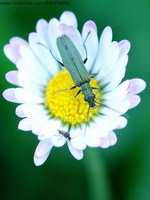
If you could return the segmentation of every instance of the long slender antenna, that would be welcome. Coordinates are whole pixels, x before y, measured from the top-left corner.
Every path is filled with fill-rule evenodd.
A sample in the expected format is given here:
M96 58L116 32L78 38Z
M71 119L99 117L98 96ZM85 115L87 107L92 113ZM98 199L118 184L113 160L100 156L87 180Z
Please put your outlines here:
M126 117L130 117L126 114L124 114L120 112L115 109L108 106L102 103L96 102L95 100L95 104L96 103L103 106L116 112L120 114L120 115L124 115Z
M50 52L52 56L60 65L64 67L64 64L59 61L53 54L50 48L49 48L45 45L39 42L36 44L38 44L48 49Z
M91 32L92 31L88 32L88 33L83 43L84 49L85 49L86 57L83 62L84 62L84 64L87 62L88 58L87 49L85 45L86 41L88 37Z

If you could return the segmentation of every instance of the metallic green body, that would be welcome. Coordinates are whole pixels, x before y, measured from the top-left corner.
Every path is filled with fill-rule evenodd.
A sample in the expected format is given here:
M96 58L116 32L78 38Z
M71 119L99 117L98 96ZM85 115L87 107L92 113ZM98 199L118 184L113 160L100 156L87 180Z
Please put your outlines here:
M81 89L75 96L76 98L80 91L83 93L85 102L88 102L90 107L93 108L95 107L95 103L94 98L95 100L95 94L93 94L92 89L93 89L90 85L90 76L87 70L86 69L83 61L80 54L75 46L71 40L65 35L63 35L57 38L57 46L61 56L63 63L64 67L66 67L66 68L70 74L70 75L76 86L80 87Z

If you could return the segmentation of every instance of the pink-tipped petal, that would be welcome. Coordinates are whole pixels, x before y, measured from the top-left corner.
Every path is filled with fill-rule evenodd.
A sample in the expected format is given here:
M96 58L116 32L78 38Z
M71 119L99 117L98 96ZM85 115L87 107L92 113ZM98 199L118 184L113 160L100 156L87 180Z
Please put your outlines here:
M53 54L54 54L56 58L60 60L60 57L58 57L58 49L56 44L56 40L59 35L58 31L59 25L60 27L60 23L56 18L52 18L49 22L48 27L48 32L50 44L50 46L53 50Z
M94 68L95 70L99 71L98 75L97 76L98 79L103 81L107 84L111 81L107 78L110 77L112 80L113 74L113 72L116 68L117 63L119 55L119 47L118 42L116 42L114 41L109 43L109 39L108 41L104 41L101 43L100 41L98 54ZM104 43L107 42L106 44Z
M128 54L129 50L130 50L130 46L131 46L129 41L127 40L123 40L119 42L120 53L119 56L120 57L126 54Z
M36 25L36 30L41 39L44 44L44 45L49 44L48 28L48 23L43 19L42 19L38 20L38 21Z
M15 96L14 91L15 93L15 88L8 88L10 89L6 89L3 93L4 94L2 94L4 98L8 101L16 103L21 103L20 100L18 100Z
M40 140L52 137L57 131L60 126L60 122L61 123L59 120L53 119L49 119L48 121L47 119L47 123L46 121L40 132L38 135L38 137Z
M38 43L44 44L43 43L43 42L40 36L36 33L30 33L29 36L29 43L33 52L36 57L36 61L39 61L40 66L41 70L44 70L43 74L44 73L45 75L45 69L46 71L46 75L50 74L57 75L55 74L59 71L58 70L55 59L53 57L50 52L51 48L51 47L47 46L49 45L49 43L47 44L45 43L46 48ZM51 66L53 67L50 67Z
M127 119L124 117L120 116L118 119L118 124L116 128L116 129L120 129L124 128L127 124Z
M44 139L46 140L41 140L38 145L35 151L34 156L34 162L36 166L39 166L43 164L46 160L53 146L50 139Z
M89 126L91 127L87 127L86 133L84 139L85 144L90 147L98 147L100 143L99 138L99 136L97 132L99 132L97 130L97 126L96 128L94 123Z
M101 141L100 146L102 148L108 148L108 147L113 145L116 144L117 140L117 138L114 132L112 131L110 131L108 136L106 137L104 137L100 138L100 143Z
M70 135L71 139L71 143L73 147L80 150L84 150L86 148L86 144L84 143L83 136L83 128L82 131L80 127L79 127L75 129L71 129Z
M81 160L83 157L83 151L81 150L76 149L71 145L72 144L68 142L68 146L69 150L73 157L77 159L77 160Z
M72 146L75 148L79 149L80 150L84 150L86 147L86 145L83 140L83 137L75 137L71 139Z
M60 147L64 145L66 142L66 140L64 136L60 135L55 135L51 138L53 139L51 140L53 145L56 147Z
M10 40L10 44L5 45L4 47L4 51L5 55L9 58L7 59L10 59L15 65L16 63L20 58L21 57L20 54L20 49L19 51L20 46L24 44L24 45L28 45L28 43L24 40L22 38L16 37L14 37Z
M35 135L39 135L41 131L49 119L49 116L44 116L46 117L37 118L39 119L34 119L32 126L32 131ZM45 137L44 139L46 139Z
M25 131L30 131L31 129L33 120L29 119L30 118L27 118L23 119L19 122L18 129Z
M105 94L104 97L105 101L109 107L110 107L119 103L123 101L126 96L128 92L129 80L125 80L127 81L122 82L118 87L111 91Z
M18 117L24 118L25 116L23 112L23 108L22 104L18 106L17 107L15 112Z
M128 94L126 98L126 100L128 100L130 104L129 107L129 109L131 109L135 107L140 103L141 99L138 95Z
M106 137L100 138L100 145L98 145L102 148L108 148L111 144L108 136Z
M14 37L10 39L10 43L11 45L15 45L19 47L19 46L23 45L27 45L28 47L28 42L25 40L19 37Z
M141 92L146 88L146 84L144 80L137 78L133 79L131 79L130 82L128 89L128 92L133 94L137 94Z
M110 91L116 88L120 83L124 77L126 70L126 65L128 60L128 56L126 55L122 60L122 56L121 59L120 59L115 67L116 69L112 72L113 73L109 75L111 76L107 75L109 76L104 78L107 78L105 79L110 81L106 83L109 83L107 87L106 85L106 91Z
M65 24L69 26L73 26L73 27L77 28L77 21L76 17L73 12L65 11L65 13L64 11L60 17L60 22Z
M9 60L13 62L14 64L18 61L20 57L19 50L18 48L9 44L5 45L3 50L4 50L5 55L7 56Z
M36 157L38 156L34 155L34 164L37 166L41 166L47 159L50 153L50 152L49 150L46 154L40 157Z
M39 97L37 97L34 95L30 93L26 90L22 88L17 88L14 90L14 94L17 99L21 102L30 103L36 103L34 104L39 103L43 103L44 102L43 98Z
M89 71L92 65L95 60L96 54L97 56L98 46L98 41L97 32L97 28L94 22L90 20L91 21L87 21L84 25L83 27L82 34L83 42L85 42L85 47L86 45L88 59L85 65L86 65L86 66ZM86 54L84 50L84 56L86 59ZM85 40L86 38L86 42Z
M111 146L116 144L117 140L117 138L114 132L112 131L110 132L108 138L109 136L110 144Z
M22 111L25 116L29 118L34 118L36 119L41 117L41 118L46 116L48 112L49 111L46 111L43 105L37 104L22 104Z
M38 145L35 151L35 153L36 157L40 157L44 155L50 150L51 150L52 146L53 146L50 139L44 139L46 140L41 140Z
M15 71L11 71L7 72L5 76L7 81L12 84L19 86L20 86L20 84L18 80L18 71L14 70Z
M101 35L100 41L100 45L104 47L107 47L109 44L110 46L110 44L112 40L112 30L110 26L106 27L103 31Z

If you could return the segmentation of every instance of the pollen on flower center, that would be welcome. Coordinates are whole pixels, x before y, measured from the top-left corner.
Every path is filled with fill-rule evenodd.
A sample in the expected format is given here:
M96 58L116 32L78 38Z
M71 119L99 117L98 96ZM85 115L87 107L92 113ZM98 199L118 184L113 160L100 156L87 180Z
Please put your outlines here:
M80 89L79 87L75 87L77 88L71 90L66 88L70 88L74 86L74 83L67 70L61 70L56 76L51 79L46 89L45 96L45 106L48 108L50 113L53 117L61 119L63 123L65 123L71 125L79 125L86 122L90 120L98 113L99 109L99 105L97 105L93 110L89 109L89 104L84 100L84 96L81 92L76 98L74 97ZM93 78L92 78L89 84L93 87L100 87L99 83ZM100 99L100 92L96 90L93 90L93 92L96 96L95 100L96 99Z

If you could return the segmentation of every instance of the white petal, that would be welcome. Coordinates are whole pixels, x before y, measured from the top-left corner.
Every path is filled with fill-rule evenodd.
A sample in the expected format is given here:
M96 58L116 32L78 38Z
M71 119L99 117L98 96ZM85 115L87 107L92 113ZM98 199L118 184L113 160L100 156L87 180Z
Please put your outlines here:
M98 80L101 80L105 75L106 74L104 70L110 71L109 68L110 67L109 64L111 63L109 59L110 55L112 58L112 52L110 46L111 48L112 35L112 31L110 27L106 27L102 33L101 37L100 38L98 53L96 62L94 67L94 71L92 72L96 73L100 71L101 69L101 71L98 75ZM107 68L108 66L108 70Z
M100 138L101 144L100 142L100 147L103 148L108 148L110 146L114 145L117 141L117 139L115 134L112 130L107 137Z
M36 166L39 166L43 164L46 160L53 146L50 139L44 139L46 140L41 140L38 145L35 151L34 156L34 162Z
M45 125L49 119L49 116L44 116L46 117L36 118L34 120L32 126L32 131L35 135L39 135L39 133L40 133L42 129Z
M41 40L44 45L48 44L49 47L49 43L48 28L48 24L44 19L40 19L40 21L39 19L36 25L36 30Z
M77 128L75 129L71 129L71 134L70 132L71 139L71 143L73 147L77 149L82 150L86 148L86 144L84 143L83 136L83 130L79 129L81 128Z
M108 135L108 131L109 132L116 129L120 128L126 125L126 119L124 117L120 116L115 117L105 116L106 115L95 118L95 123L97 128L97 132L100 137L104 137Z
M101 109L101 113L104 113L102 114L107 115L113 117L117 116L122 115L127 112L127 109L128 111L130 105L129 101L125 100L127 101L124 101L117 105L112 107L107 107L107 104L105 108L105 106Z
M126 69L126 65L128 60L128 56L126 55L122 57L118 60L118 61L116 65L114 70L106 77L108 78L105 78L105 80L104 84L106 83L110 83L106 86L105 91L110 91L116 88L120 83L124 77Z
M56 44L56 40L59 35L58 31L59 25L60 27L60 23L56 18L52 18L49 22L48 27L48 32L50 44L50 46L52 50L55 57L59 60L60 60L60 57L58 57L59 54L58 49Z
M40 84L33 82L35 81L32 81L28 75L28 73L24 72L21 70L19 70L18 75L18 79L22 87L27 91L33 95L39 97L43 97L43 91L45 87L46 86L38 85ZM36 76L36 73L33 75Z
M126 96L128 92L129 82L129 80L127 80L122 83L116 88L110 92L108 92L105 94L104 94L105 104L106 104L110 107L116 105L121 102L123 101Z
M111 145L110 141L108 137L102 137L104 138L100 138L100 145L98 145L102 148L107 148Z
M42 128L41 129L40 134L39 132L38 137L40 140L43 139L50 138L51 137L56 133L59 128L61 123L60 120L52 119L50 119L48 120L44 123Z
M8 88L10 89L6 89L3 93L4 94L2 94L4 98L8 101L16 103L21 103L21 101L20 101L15 97L14 92L16 88Z
M52 50L51 47L48 46L49 44L46 45L46 47L43 46L37 43L40 43L38 42L42 43L41 38L35 33L30 33L29 38L29 43L33 51L37 58L40 62L42 66L45 70L49 71L49 72L52 76L56 75L56 74L58 71L58 65L57 63L51 54L50 50Z
M44 139L46 140L41 140L38 145L36 149L35 154L37 157L40 157L44 155L52 148L52 144L50 139Z
M77 21L76 17L73 12L65 11L65 13L64 11L60 17L60 22L65 24L69 26L73 26L73 27L77 28Z
M120 53L119 56L120 57L126 54L128 54L129 50L130 50L130 46L131 46L129 41L127 40L123 40L119 42Z
M18 117L24 118L25 116L23 112L22 105L20 105L16 107L16 111L15 112Z
M56 147L60 147L64 145L66 142L67 141L65 137L61 135L56 134L52 137L51 141L52 139L52 144Z
M30 131L32 126L33 120L28 118L24 118L26 119L23 119L19 122L18 129L25 131Z
M117 140L116 134L112 131L111 131L109 135L110 142L111 146L116 144Z
M94 135L91 134L93 133L89 134L86 134L86 138L85 136L84 140L87 146L92 147L98 147L100 145L100 141L99 138ZM91 131L92 133L92 130Z
M95 125L97 130L95 131L97 132L93 131L97 134L98 138L100 137L104 137L107 136L109 131L112 130L114 130L116 127L116 119L112 117L103 115L99 117L97 117L95 119Z
M111 27L109 27L104 30L100 39L99 50L93 72L96 73L98 73L97 78L100 81L102 85L108 84L106 88L104 89L107 91L109 91L117 87L123 78L125 73L128 58L127 54L130 48L130 44L129 41L125 40L124 40L119 43L115 42L111 42L112 38L112 32L110 28Z
M145 89L146 85L145 81L141 79L135 78L136 79L131 79L130 82L128 90L128 92L133 94L137 94L141 92Z
M131 109L135 107L140 103L141 99L138 95L134 95L129 93L126 98L127 102L128 100L130 104L129 109Z
M68 142L68 147L70 151L70 152L73 156L75 158L78 160L81 160L83 157L83 151L81 150L76 149L71 145L72 144Z
M34 164L37 166L41 166L47 159L50 153L50 152L49 150L46 154L40 157L36 157L38 156L34 155Z
M84 25L83 27L82 34L83 42L85 42L85 44L87 51L87 57L88 59L85 65L88 70L90 70L90 68L91 68L97 54L98 48L98 43L97 30L96 26L94 22L90 20L91 21L87 21ZM85 50L84 52L84 57L86 57ZM85 40L85 38L86 39L86 43ZM87 37L87 40L86 38Z
M98 54L97 60L95 66L95 68L99 68L100 70L97 76L98 80L105 79L105 77L107 77L109 73L110 73L115 69L115 65L116 65L119 54L119 46L117 42L113 42L106 48L108 49L104 49L101 47L99 51L99 56Z
M27 47L28 45L28 43L24 40L21 38L17 37L13 37L10 41L10 44L5 45L4 48L4 52L7 57L15 64L20 58L21 57L20 53L20 49L19 49L22 44L26 45Z
M127 119L124 117L120 116L117 120L118 120L118 127L117 125L116 129L120 129L124 128L127 124Z
M44 103L44 99L39 97L37 97L33 95L27 91L22 88L16 88L14 92L14 94L17 99L22 102L31 103Z
M17 75L18 75L18 71L14 71L16 70L7 72L5 76L7 81L12 84L19 86L20 86L20 83L19 83Z
M43 75L45 79L48 79L50 76L50 68L44 68L44 67L40 61L39 62L39 58L36 57L31 48L24 45L21 45L20 50L20 54L21 52L22 59L20 59L17 63L17 65L19 69L23 69L29 71L29 73L33 73L34 76L35 72L36 71L37 76L36 74L37 79L40 79L40 81L43 77ZM39 44L36 44L37 49L38 48L39 48L43 47ZM45 48L43 48L43 52L45 52ZM42 57L41 55L40 57ZM41 75L42 73L42 77Z
M111 26L110 28L109 26L105 28L102 33L100 39L101 46L105 47L109 46L112 40L112 31Z
M98 130L95 124L91 122L90 127L87 127L86 130L84 140L85 144L91 147L98 147L100 143L99 137L97 133Z
M48 113L48 111L46 111L43 105L31 104L22 104L22 111L25 116L29 118L34 118L45 117Z

